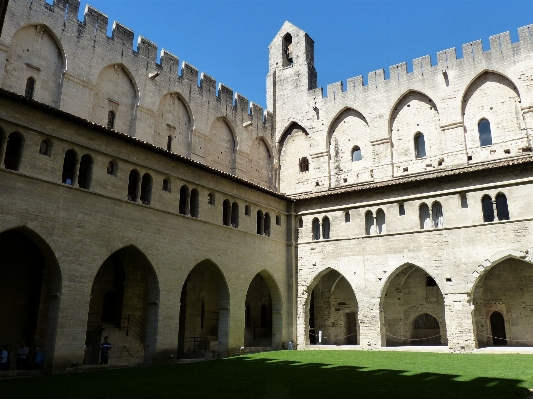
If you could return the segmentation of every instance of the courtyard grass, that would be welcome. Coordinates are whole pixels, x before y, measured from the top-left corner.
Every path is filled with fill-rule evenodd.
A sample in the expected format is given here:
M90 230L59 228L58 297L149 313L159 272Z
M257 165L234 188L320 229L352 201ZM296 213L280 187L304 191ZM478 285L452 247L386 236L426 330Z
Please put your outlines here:
M108 370L8 380L0 381L0 397L8 399L31 398L77 399L114 398L325 398L417 398L446 399L479 398L487 399L524 398L530 396L529 388L533 388L533 356L512 354L464 354L349 351L279 351L196 363Z

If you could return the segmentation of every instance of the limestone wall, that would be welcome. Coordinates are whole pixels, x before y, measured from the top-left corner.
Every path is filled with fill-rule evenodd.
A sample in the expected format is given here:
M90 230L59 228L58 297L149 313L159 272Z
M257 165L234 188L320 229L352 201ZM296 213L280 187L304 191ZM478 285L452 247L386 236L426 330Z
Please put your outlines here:
M516 157L531 151L530 134L533 127L533 98L531 89L533 44L531 37L532 25L519 28L520 42L512 43L508 32L490 37L490 50L483 51L481 40L463 45L463 57L458 59L455 48L438 52L436 61L427 56L414 59L410 69L405 62L390 67L387 76L383 69L369 73L367 78L360 76L328 85L326 91L306 82L306 77L315 74L313 48L302 43L312 41L307 34L290 23L285 23L270 45L270 69L267 78L268 103L276 118L275 134L280 158L280 191L289 194L297 194L352 187L369 182L383 181L410 175L450 169ZM284 63L284 55L279 48L286 34L291 34L295 42L292 52L293 63ZM477 124L486 118L490 122L492 141L489 145L481 142ZM415 136L424 134L425 152L418 156L415 147ZM310 158L309 171L304 173L297 171L298 160L303 156ZM355 147L360 148L361 160L352 160Z
M194 67L185 62L180 65L177 57L164 50L157 54L158 46L140 35L136 50L133 46L134 32L119 23L114 21L111 38L107 36L108 16L89 6L85 8L84 21L77 21L80 0L56 0L52 6L43 0L14 0L9 3L5 23L0 41L0 80L3 88L24 95L28 78L35 78L34 99L104 126L108 126L110 112L114 113L114 129L216 168L252 181L265 187L274 188L273 172L275 164L272 115L222 84L217 85L213 78L204 73L200 76ZM256 147L258 138L264 145L259 154Z

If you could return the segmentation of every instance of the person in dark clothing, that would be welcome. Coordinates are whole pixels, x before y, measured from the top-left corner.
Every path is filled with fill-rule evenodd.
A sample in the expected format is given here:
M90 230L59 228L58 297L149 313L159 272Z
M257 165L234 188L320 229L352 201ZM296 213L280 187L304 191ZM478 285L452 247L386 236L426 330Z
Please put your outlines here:
M111 349L111 344L108 340L108 336L104 336L104 342L102 342L100 346L101 358L100 364L102 365L102 364L106 365L108 364L109 352Z

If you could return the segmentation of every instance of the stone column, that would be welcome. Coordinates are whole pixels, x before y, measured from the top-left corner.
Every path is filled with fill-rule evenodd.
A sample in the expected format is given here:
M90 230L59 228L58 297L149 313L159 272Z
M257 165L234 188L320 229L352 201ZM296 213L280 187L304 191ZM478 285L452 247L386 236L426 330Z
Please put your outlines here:
M358 298L359 341L361 348L371 350L380 348L385 345L385 335L380 308L380 297L366 299L362 298Z
M305 345L309 345L309 337L307 329L308 325L308 321L309 313L308 306L306 306L307 299L310 294L307 290L307 287L302 286L298 287L296 315L296 343L298 349L304 349Z
M239 351L240 347L244 346L245 316L245 298L240 293L234 292L237 290L232 290L230 300L230 308L221 308L219 312L219 351L221 356L229 355L233 355ZM224 336L225 332L227 338L226 342L222 339ZM227 325L223 325L226 321Z
M73 173L72 184L73 188L74 187L77 185L78 181L78 174L81 161L81 159L77 157Z
M476 342L475 329L473 317L474 306L469 302L468 294L464 293L458 293L454 294L445 294L445 316L449 350L456 352L472 351L477 347Z
M5 156L6 149L7 147L8 138L7 136L3 138L2 139L0 143L0 167L3 167Z
M134 200L135 202L139 202L140 201L141 189L142 183L142 179L140 175L139 174L138 183L136 188L136 192Z

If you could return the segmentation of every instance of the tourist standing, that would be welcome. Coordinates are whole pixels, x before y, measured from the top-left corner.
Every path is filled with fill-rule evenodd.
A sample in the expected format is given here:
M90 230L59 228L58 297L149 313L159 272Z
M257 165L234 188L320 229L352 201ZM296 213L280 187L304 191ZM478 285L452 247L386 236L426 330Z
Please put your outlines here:
M100 346L101 358L100 364L108 365L109 352L111 349L111 344L108 340L108 336L104 336L104 342L102 342Z
M6 345L2 345L1 347L0 354L0 371L7 371L8 352L7 349Z
M17 352L16 366L17 370L23 370L27 368L27 362L29 349L26 345L25 342L21 342L21 345Z

